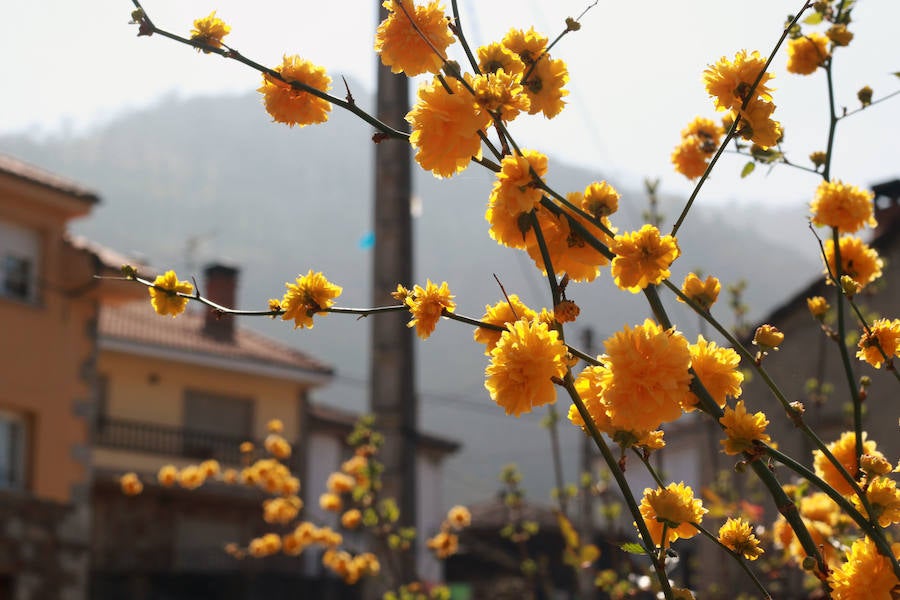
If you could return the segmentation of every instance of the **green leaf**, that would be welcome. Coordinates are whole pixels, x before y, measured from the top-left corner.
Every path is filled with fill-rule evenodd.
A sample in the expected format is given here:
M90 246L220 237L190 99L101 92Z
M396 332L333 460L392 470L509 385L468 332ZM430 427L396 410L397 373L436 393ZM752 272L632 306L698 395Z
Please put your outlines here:
M621 545L620 549L626 552L633 554L638 554L642 555L647 554L646 550L644 548L641 544L634 542L628 542Z
M748 161L744 166L741 171L740 176L741 178L745 178L753 172L755 168L755 163L752 161Z
M818 12L814 12L801 21L805 24L812 25L816 25L821 23L823 19L823 15Z
M893 73L894 76L900 78L900 71L898 71Z

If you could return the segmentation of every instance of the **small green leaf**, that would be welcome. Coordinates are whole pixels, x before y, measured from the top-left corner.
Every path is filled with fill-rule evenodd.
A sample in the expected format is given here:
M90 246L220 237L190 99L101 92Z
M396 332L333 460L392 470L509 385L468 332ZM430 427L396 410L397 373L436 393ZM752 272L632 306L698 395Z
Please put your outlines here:
M755 168L755 163L752 161L748 161L744 166L741 171L740 176L741 178L745 178L753 172Z
M821 23L823 19L823 15L818 12L814 12L801 21L805 24L812 25L816 25Z
M628 542L621 545L620 549L626 552L633 554L647 554L644 548L641 544L634 542Z
M893 72L893 75L896 77L900 78L900 71L896 71L898 72Z

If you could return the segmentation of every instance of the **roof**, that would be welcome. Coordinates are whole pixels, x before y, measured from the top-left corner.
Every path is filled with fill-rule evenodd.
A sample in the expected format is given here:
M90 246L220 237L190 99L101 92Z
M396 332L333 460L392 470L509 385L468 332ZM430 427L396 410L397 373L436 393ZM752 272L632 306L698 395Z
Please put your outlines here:
M350 435L359 417L359 414L316 403L309 403L307 413L313 430L326 428L339 430L343 435ZM441 454L450 454L459 450L461 444L456 441L419 431L417 435L419 445L424 449L435 451ZM376 420L375 429L378 429Z
M90 204L99 203L99 196L93 191L71 180L49 172L35 166L6 155L0 154L0 174L6 174L68 195Z
M189 363L301 381L325 383L332 373L332 368L293 348L245 328L235 327L233 339L224 341L203 334L205 315L198 311L187 311L176 318L164 317L156 314L147 300L114 307L104 306L100 312L98 329L100 348Z

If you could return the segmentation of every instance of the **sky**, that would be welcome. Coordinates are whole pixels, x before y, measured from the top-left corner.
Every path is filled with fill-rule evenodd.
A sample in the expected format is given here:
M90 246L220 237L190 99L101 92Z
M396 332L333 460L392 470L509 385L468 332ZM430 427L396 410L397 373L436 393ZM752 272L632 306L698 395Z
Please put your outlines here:
M516 120L512 130L521 146L539 149L553 158L585 166L610 179L640 182L644 177L661 178L663 191L688 194L693 186L671 168L669 156L687 122L696 115L716 116L700 80L705 66L742 48L770 53L788 14L801 8L801 1L765 0L754 2L723 0L616 2L601 0L582 18L583 29L564 38L552 54L567 61L571 76L567 109L552 121L539 116ZM148 105L165 96L248 92L259 86L260 75L244 66L159 37L136 37L136 26L128 24L133 6L129 0L42 0L5 0L0 26L0 81L4 81L0 134L25 132L38 136L62 132L77 133L101 124L129 109ZM247 56L274 67L284 54L298 54L326 67L336 81L342 74L370 91L374 85L375 58L372 48L377 2L347 1L146 0L145 9L158 26L187 36L193 20L215 10L233 29L226 41ZM900 70L895 34L900 18L900 1L866 0L855 9L854 42L834 58L838 106L857 107L856 90L868 83L877 97L900 89L900 81L890 73ZM836 177L862 186L898 176L900 96L840 123L833 172ZM785 125L787 154L798 162L825 144L827 126L826 81L822 72L806 77L787 74L783 50L774 62L776 117ZM497 40L511 27L533 27L552 37L563 29L565 17L579 15L590 3L586 0L460 0L461 19L473 46ZM702 201L805 202L818 182L816 176L789 169L759 170L747 180L736 177L745 160L731 155L701 194Z

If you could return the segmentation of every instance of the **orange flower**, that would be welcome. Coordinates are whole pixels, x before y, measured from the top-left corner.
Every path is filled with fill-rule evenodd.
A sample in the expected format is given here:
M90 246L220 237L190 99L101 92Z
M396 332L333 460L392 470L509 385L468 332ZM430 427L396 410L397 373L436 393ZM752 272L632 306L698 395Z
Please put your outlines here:
M852 430L843 433L839 439L826 447L830 451L851 477L856 477L859 471L856 454L856 435ZM833 488L844 496L854 492L851 485L820 450L815 450L813 453L815 473ZM863 453L883 458L882 454L876 450L876 442L865 439L867 434L863 433Z
M510 294L507 301L503 300L492 306L485 306L485 315L481 318L482 322L504 327L508 324L523 319L531 321L536 317L537 313L522 303L516 294ZM500 339L503 332L478 326L473 333L475 341L486 345L485 354L489 355Z
M407 327L415 327L418 338L427 339L433 332L444 311L453 312L456 306L452 299L448 285L443 281L440 288L428 279L424 289L416 284L412 293L405 299L413 318L408 322Z
M765 148L775 146L784 134L781 124L771 118L776 106L770 102L759 100L752 100L745 109L738 110L742 119L739 130L741 137Z
M829 58L830 54L828 48L829 39L825 35L814 32L804 36L788 40L787 55L788 53L787 71L794 74L807 75L811 74Z
M558 332L550 329L545 322L520 320L510 324L491 353L491 362L487 368L485 387L490 392L491 398L509 414L519 415L529 412L535 407L555 402L556 391L553 379L562 378L565 373L567 352L565 345L559 340Z
M485 218L490 224L489 235L499 243L514 248L524 249L527 245L526 236L531 223L528 213L538 207L544 192L535 185L535 177L542 178L547 172L547 157L536 151L525 149L522 153L505 157L501 162L501 168L491 192Z
M883 262L876 250L870 247L859 238L854 236L841 236L839 243L841 258L841 267L840 274L848 276L862 288L882 276ZM832 275L837 276L833 239L825 239L825 259L828 266L825 272L827 276L829 269ZM832 284L831 278L827 277L825 282Z
M375 51L380 54L382 63L391 68L393 73L403 73L411 77L427 72L436 73L440 71L446 56L446 50L455 40L444 12L444 7L436 0L419 7L410 0L385 0L382 4L389 12L388 16L378 27L375 40Z
M324 93L331 89L331 78L326 74L325 69L295 55L290 56L284 55L282 64L273 69L280 74L284 81L278 79L267 74L263 74L263 85L257 90L263 94L266 109L274 121L287 124L291 127L295 125L302 127L307 125L325 122L331 109L330 103L308 91L294 88L290 83L297 83Z
M881 599L888 600L894 597L894 593L900 585L900 581L893 571L890 559L882 555L870 538L855 540L846 555L846 561L829 573L828 582L831 587L833 600L858 600ZM900 548L896 544L892 547L895 557L900 558Z
M587 212L597 218L607 217L617 212L620 195L610 184L605 181L590 183L585 189L583 193L583 197L582 208Z
M612 272L616 284L619 288L636 293L652 284L658 284L670 275L669 267L680 254L676 239L670 235L661 236L657 227L645 223L639 231L618 235L614 239L610 248L616 255L612 262Z
M332 306L335 300L342 292L342 288L328 281L322 273L310 270L307 275L297 277L295 284L286 283L287 290L281 302L284 312L282 320L294 320L296 328L313 328L313 316Z
M542 34L538 33L532 27L526 32L520 29L511 29L503 38L502 43L505 47L518 56L521 61L525 65L531 65L545 52L548 42L548 38Z
M524 73L525 65L519 58L517 54L502 44L496 42L477 48L477 53L479 68L482 73L493 73L497 72L501 69L507 73L520 76Z
M427 547L433 551L437 558L444 559L456 553L458 549L458 537L454 534L444 531L442 531L433 537L427 540Z
M703 282L695 273L691 272L684 279L681 289L682 293L701 308L708 311L716 301L721 288L719 280L713 276L707 276ZM679 302L685 302L679 297Z
M760 347L761 351L766 352L770 350L778 350L785 338L784 334L775 327L769 324L764 324L757 328L753 340L753 344Z
M687 340L677 331L664 329L659 325L649 319L632 329L626 325L624 329L605 341L606 354L600 360L607 365L607 372L602 383L604 403L613 427L624 430L637 431L649 431L657 429L661 423L673 421L681 415L683 407L689 405L691 396L689 387L691 376L688 370L691 360L691 354Z
M703 78L708 94L715 98L717 110L722 111L729 109L739 109L748 96L751 87L765 66L766 59L756 51L748 54L746 50L741 50L735 54L734 60L729 60L725 57L720 58L716 64L708 67L704 72ZM767 83L774 76L766 71L756 88L754 96L766 100L771 100L771 89L767 87Z
M753 533L751 524L742 519L729 518L726 522L719 530L718 538L719 542L734 552L749 560L755 560L765 552L760 546L760 542Z
M130 496L139 495L143 489L143 484L137 475L132 471L121 476L120 481L120 486L123 494Z
M552 59L547 55L543 55L535 64L529 75L521 82L530 101L529 114L536 114L541 111L546 118L552 118L561 112L565 105L562 98L568 95L568 91L563 88L569 80L568 70L564 61L557 59Z
M690 179L698 177L704 173L708 165L709 160L719 146L723 132L722 126L709 119L697 116L681 133L682 141L672 153L671 159L677 171Z
M865 226L874 227L878 224L874 218L873 194L860 188L837 181L830 182L824 181L818 187L810 206L813 224L820 226L824 225L838 228L841 233L853 233Z
M752 414L747 412L743 400L737 401L736 408L725 407L724 415L719 419L724 428L726 439L719 441L724 447L724 452L729 455L735 455L752 449L756 440L768 444L771 440L769 435L764 431L769 422L762 411Z
M476 102L485 110L497 115L505 122L513 120L522 111L528 111L530 107L530 98L525 94L518 75L500 69L495 72L477 76L472 82L472 86L475 93Z
M868 331L864 331L858 343L859 350L856 355L860 360L864 360L876 368L880 368L884 360L884 355L889 359L895 356L900 356L900 319L895 319L891 321L887 319L878 319L872 323Z
M733 349L720 347L714 342L705 340L701 334L696 345L690 345L691 359L691 365L696 376L720 407L725 405L727 397L738 398L741 394L741 387L744 377L738 368L740 363L740 357ZM696 403L696 397L693 397L692 405Z
M415 158L421 167L432 172L436 177L449 177L464 170L468 165L472 157L481 158L481 140L478 133L490 123L492 116L481 108L459 80L447 77L446 83L451 93L436 79L419 87L417 102L406 118L411 127L410 143L416 150Z
M694 537L699 531L692 525L701 523L703 516L707 511L702 505L702 501L694 498L692 489L681 482L668 484L667 488L645 489L640 507L640 511L654 543L666 547L677 539L688 539ZM665 539L662 538L665 529Z

